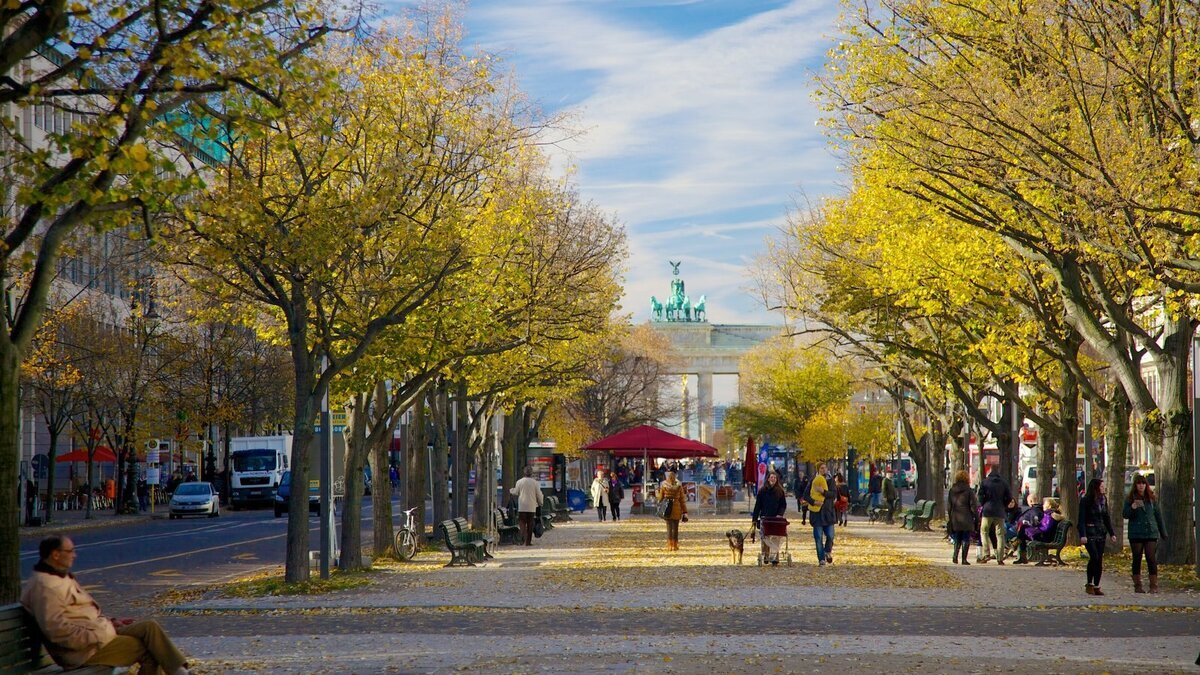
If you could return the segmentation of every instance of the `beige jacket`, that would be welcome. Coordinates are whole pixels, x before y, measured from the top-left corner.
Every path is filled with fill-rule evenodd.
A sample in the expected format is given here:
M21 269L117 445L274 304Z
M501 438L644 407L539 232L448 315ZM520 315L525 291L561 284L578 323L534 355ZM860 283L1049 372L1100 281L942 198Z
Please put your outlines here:
M537 480L531 477L522 477L509 492L518 498L518 511L528 513L536 512L537 508L543 505L544 498L540 486Z
M98 605L73 577L62 577L36 570L26 582L21 595L21 603L35 618L47 642L47 650L56 663L65 668L79 667L102 646L114 639L117 634L111 620L102 614Z

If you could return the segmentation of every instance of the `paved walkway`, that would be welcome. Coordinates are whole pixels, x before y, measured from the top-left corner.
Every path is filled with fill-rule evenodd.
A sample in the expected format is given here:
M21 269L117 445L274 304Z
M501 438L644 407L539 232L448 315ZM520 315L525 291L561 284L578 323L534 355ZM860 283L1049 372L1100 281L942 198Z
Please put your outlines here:
M875 670L1063 672L1173 670L1189 669L1200 651L1200 597L1189 592L1133 596L1127 580L1113 579L1102 598L1083 595L1081 571L1021 566L950 565L950 549L938 535L855 521L839 531L834 566L814 566L810 529L794 522L789 543L793 566L758 568L755 546L747 544L745 565L733 566L722 534L729 528L749 529L746 517L699 516L683 526L682 552L664 553L660 521L637 516L618 523L597 523L589 513L550 531L532 547L502 546L495 561L476 568L443 568L446 552L421 553L414 562L380 572L369 587L330 595L244 599L208 597L176 606L163 620L187 653L199 660L199 672L414 672L448 672L464 668L485 672L773 672Z

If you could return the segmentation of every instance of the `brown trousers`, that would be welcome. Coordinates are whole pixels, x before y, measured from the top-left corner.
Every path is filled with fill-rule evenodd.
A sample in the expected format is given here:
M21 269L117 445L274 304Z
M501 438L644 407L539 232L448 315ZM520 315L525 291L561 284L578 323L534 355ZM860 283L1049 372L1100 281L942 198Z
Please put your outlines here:
M85 665L104 665L118 667L130 666L136 663L140 664L139 674L157 675L160 671L169 675L186 665L186 659L170 640L157 622L153 620L143 620L117 629L117 637L103 646L85 662Z

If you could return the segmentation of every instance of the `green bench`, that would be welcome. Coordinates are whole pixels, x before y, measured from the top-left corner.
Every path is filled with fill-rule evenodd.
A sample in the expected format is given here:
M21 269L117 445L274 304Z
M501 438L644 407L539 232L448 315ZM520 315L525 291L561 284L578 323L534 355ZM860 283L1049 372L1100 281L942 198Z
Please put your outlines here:
M920 512L912 515L910 525L906 525L910 530L917 531L931 531L930 523L933 517L937 502L933 500L926 500Z
M922 513L925 505L928 500L918 499L913 506L907 509L901 514L900 514L901 526L907 529L911 529L911 520L913 517Z
M499 537L499 544L503 545L507 543L517 544L521 543L521 538L519 526L508 521L503 510L497 506L493 510L493 524Z
M73 675L110 675L114 669L108 666L89 666L68 670L64 670L55 665L44 648L44 640L34 618L18 603L0 606L0 673L69 673Z
M437 530L442 533L445 545L452 556L446 567L461 566L475 566L476 561L482 561L485 557L486 542L481 539L465 538L461 537L462 529L458 520L465 524L465 519L453 519L440 522Z
M1066 564L1061 557L1061 551L1065 544L1068 532L1073 525L1070 521L1062 520L1057 524L1054 537L1050 542L1034 541L1027 542L1027 551L1031 562L1035 560L1037 566L1053 565L1062 566Z
M544 501L543 510L549 514L554 522L567 522L572 520L569 509L566 505L559 502L556 496L546 496Z
M894 513L900 508L900 499L897 497L890 506L885 502L881 502L881 505L876 507L869 507L868 512L869 522L875 522L886 520L890 524L894 522ZM893 514L892 519L889 519L889 513Z

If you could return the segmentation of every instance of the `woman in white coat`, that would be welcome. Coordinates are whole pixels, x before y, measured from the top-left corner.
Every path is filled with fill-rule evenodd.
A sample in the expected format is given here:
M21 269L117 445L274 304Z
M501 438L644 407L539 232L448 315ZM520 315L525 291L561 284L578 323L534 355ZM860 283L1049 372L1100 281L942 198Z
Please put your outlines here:
M596 475L590 488L590 491L593 504L597 510L600 521L605 521L607 513L609 509L609 483L603 470L597 470Z

